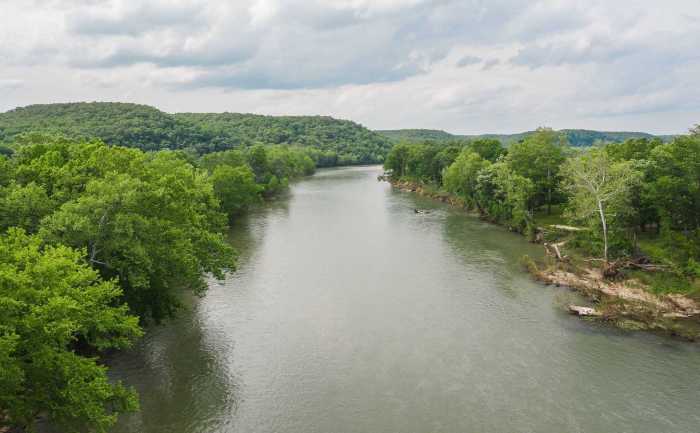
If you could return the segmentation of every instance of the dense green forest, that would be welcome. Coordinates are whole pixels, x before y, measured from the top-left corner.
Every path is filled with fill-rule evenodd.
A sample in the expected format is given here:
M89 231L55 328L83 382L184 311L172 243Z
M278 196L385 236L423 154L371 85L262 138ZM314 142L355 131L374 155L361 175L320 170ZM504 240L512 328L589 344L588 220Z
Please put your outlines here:
M658 138L638 138L587 148L570 147L566 134L548 129L541 129L506 148L499 140L482 138L465 142L403 142L396 145L387 157L385 167L395 181L403 180L428 186L438 192L458 197L466 207L477 211L485 218L531 236L544 224L568 224L579 228L568 241L569 245L588 255L600 258L606 267L616 260L634 257L656 264L661 271L639 276L655 291L697 293L700 288L700 134L697 128L666 143Z
M197 155L230 149L245 148L258 144L271 145L291 145L303 147L319 166L325 166L382 163L391 145L386 138L353 122L324 116L265 116L249 114L221 113L198 114L194 113L168 114L150 106L124 103L93 102L37 105L19 108L0 114L0 146L11 141L20 134L34 132L57 134L76 139L87 139L98 138L110 145L117 145L149 151L166 149L181 150Z
M313 173L316 164L301 147L256 145L249 147L209 153L199 159L184 151L163 150L152 152L119 146L109 146L97 139L83 140L38 134L19 135L12 144L12 155L0 155L0 431L7 427L31 431L38 416L45 417L64 431L106 431L119 413L138 409L135 391L108 380L105 367L99 362L104 351L127 348L142 334L141 325L169 318L181 307L180 295L187 290L200 295L207 288L206 275L223 278L225 272L235 269L235 253L225 237L228 219L245 212L249 206L284 189L291 179Z
M403 129L399 130L382 130L376 131L395 142L406 141L456 141L473 140L481 138L489 138L499 140L506 146L523 140L537 131L531 131L513 134L491 134L469 135L454 135L441 130L419 129ZM665 141L671 140L674 136L656 136L642 132L612 132L575 129L564 129L557 132L565 136L570 146L577 147L586 147L609 142L622 142L628 139L639 138L645 138L650 139L659 138Z
M390 147L390 143L380 135L366 129L351 121L339 120L324 116L269 116L229 113L180 113L173 116L185 123L199 127L204 133L213 138L208 142L209 148L201 151L220 150L230 147L230 142L239 145L248 145L252 143L265 143L295 145L312 148L318 151L317 156L320 166L363 164L382 162Z

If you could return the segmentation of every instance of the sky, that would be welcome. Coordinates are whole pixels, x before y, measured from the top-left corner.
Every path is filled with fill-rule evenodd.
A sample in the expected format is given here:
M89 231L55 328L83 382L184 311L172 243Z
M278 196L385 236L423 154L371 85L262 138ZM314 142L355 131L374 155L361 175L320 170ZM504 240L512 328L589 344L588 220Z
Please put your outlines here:
M429 128L464 134L492 132L510 133L542 127L645 131L655 133L683 133L700 121L700 1L696 0L277 0L148 0L0 0L0 111L37 103L84 101L122 101L152 105L168 112L247 112L263 114L319 114L354 120L372 129Z

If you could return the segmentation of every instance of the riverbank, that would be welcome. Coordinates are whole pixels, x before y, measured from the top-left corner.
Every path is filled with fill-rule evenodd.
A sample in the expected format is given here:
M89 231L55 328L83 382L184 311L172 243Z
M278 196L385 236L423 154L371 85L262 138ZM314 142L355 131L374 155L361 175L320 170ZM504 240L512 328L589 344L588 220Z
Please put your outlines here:
M590 320L604 321L623 329L653 331L675 336L694 341L700 339L700 303L684 294L672 293L659 295L651 292L649 287L637 279L619 275L613 278L606 277L601 267L595 265L595 261L584 258L573 259L564 253L562 243L544 243L546 228L538 227L531 241L537 243L542 243L545 248L545 260L537 262L528 257L524 257L523 261L530 273L539 281L556 286L567 287L580 293L590 301L590 305L567 305L569 312ZM379 180L385 180L398 190L415 193L456 207L465 208L465 202L459 198L435 187L405 180L394 180L382 175ZM556 231L562 228L575 229L556 225Z

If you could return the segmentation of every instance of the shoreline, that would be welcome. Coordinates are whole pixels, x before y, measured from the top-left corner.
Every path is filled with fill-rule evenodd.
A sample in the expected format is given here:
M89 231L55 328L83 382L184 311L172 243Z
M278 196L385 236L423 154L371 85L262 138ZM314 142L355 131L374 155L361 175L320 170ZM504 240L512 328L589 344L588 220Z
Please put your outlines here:
M584 319L603 321L622 329L633 331L651 331L692 341L700 341L700 303L682 294L671 294L657 295L646 289L645 285L633 278L617 279L605 279L601 269L588 265L582 266L553 256L539 236L531 242L543 244L545 248L545 259L539 264L527 256L523 257L523 263L529 273L538 281L559 287L567 287L583 295L591 305L568 305L568 312ZM404 192L411 192L456 207L465 208L464 201L450 194L419 183L405 180L393 180L382 174L378 179L389 183L392 187Z

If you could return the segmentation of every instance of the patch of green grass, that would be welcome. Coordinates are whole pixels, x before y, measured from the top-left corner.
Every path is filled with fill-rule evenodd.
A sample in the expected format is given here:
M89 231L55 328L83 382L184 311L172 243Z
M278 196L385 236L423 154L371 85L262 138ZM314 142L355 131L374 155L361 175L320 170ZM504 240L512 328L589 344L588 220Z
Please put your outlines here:
M638 245L641 252L650 259L652 263L664 266L667 270L654 272L638 270L630 271L629 275L648 285L651 291L657 294L676 293L681 293L700 298L700 280L693 277L692 273L688 273L688 259L681 248L674 248L660 236L654 233L644 233L638 237Z
M552 208L551 214L548 214L546 206L539 209L534 213L534 219L536 224L540 226L553 225L566 225L567 223L566 219L563 216L563 212L564 210L562 205L553 205Z
M693 296L694 297L700 296L700 287L697 281L692 281L685 277L671 272L666 272L660 271L654 272L639 270L631 270L626 273L627 276L637 279L648 287L650 291L656 294L660 294L679 293Z

